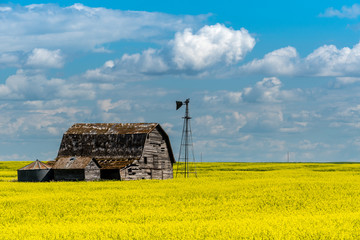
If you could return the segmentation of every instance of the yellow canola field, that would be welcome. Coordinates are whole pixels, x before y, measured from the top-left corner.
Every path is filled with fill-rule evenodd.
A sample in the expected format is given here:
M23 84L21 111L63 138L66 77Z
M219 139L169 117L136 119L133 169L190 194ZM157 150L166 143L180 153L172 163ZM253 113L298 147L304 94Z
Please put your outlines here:
M23 183L16 182L16 169L27 164L24 162L0 162L0 239L360 239L360 164L273 163L198 163L198 178L165 180L77 182Z

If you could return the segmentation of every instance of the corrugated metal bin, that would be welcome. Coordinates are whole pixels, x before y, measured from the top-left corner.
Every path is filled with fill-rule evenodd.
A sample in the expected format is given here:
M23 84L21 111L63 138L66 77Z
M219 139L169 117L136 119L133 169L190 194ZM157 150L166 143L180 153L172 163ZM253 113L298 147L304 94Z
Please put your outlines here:
M37 160L22 168L17 170L18 172L18 181L21 182L44 182L53 180L54 176L52 168L48 165L38 160Z

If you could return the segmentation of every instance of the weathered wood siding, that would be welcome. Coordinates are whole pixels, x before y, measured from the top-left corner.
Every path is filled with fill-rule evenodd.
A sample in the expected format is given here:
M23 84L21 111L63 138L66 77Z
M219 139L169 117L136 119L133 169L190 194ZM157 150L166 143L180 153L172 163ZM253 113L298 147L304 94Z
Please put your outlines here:
M54 180L57 181L80 181L85 180L87 181L100 180L100 169L98 165L97 165L92 159L84 169L54 169Z
M150 179L169 179L173 178L173 168L168 149L165 139L156 127L152 132L149 133L145 141L143 155L140 160L134 161L132 165L129 166L121 171L121 179L124 180Z
M91 160L87 166L85 168L85 180L87 181L100 180L100 169L98 165L92 160Z
M138 165L138 161L134 161L131 165L121 170L121 180L131 180L148 179L152 179L144 175L143 170L142 168L141 170L139 163Z

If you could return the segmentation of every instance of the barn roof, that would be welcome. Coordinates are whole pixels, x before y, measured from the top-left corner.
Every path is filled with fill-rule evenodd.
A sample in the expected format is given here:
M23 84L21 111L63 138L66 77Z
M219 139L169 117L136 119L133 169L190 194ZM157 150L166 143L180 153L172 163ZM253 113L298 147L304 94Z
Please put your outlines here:
M112 158L96 157L95 159L102 169L120 169L125 167L132 163L133 161L141 159L139 157L137 158L122 158L120 157L116 158Z
M48 166L51 168L53 167L56 162L57 161L51 160L53 161L47 161L46 164Z
M44 163L38 160L35 161L29 164L24 167L23 167L18 170L42 170L51 169L51 167Z
M62 140L54 168L62 169L69 163L69 159L76 156L76 162L70 165L79 168L85 167L91 159L94 159L102 169L111 169L122 168L141 158L144 150L144 146L147 135L155 129L159 130L164 138L168 148L171 162L175 163L175 159L172 150L169 137L158 123L77 123L68 129L63 136Z
M158 124L156 123L77 123L70 127L65 134L146 134L152 131Z
M61 157L57 158L57 160L54 166L53 165L53 169L84 169L90 162L93 158L91 157L75 156L77 157L71 156L67 156L69 157Z
M83 169L89 164L91 160L95 161L99 168L104 169L120 169L130 164L135 160L137 160L140 158L132 158L110 157L112 158L106 157L85 157L79 156L81 157L73 156L61 156L56 159L56 162L53 168L56 169Z

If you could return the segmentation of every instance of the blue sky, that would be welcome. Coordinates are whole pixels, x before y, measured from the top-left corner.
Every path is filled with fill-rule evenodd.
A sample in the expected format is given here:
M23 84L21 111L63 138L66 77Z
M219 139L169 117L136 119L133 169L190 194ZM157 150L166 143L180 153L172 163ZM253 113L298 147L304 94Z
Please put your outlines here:
M353 1L265 1L250 2L234 1L129 1L125 2L103 1L62 2L54 3L43 1L17 1L0 4L0 160L51 160L56 156L63 132L75 122L159 122L168 132L176 156L179 148L183 111L175 111L175 101L189 98L196 158L202 153L204 161L286 161L288 151L291 161L359 161L360 145L360 102L360 5Z

